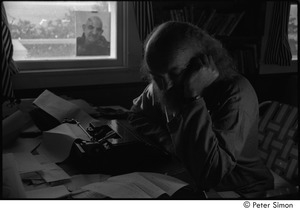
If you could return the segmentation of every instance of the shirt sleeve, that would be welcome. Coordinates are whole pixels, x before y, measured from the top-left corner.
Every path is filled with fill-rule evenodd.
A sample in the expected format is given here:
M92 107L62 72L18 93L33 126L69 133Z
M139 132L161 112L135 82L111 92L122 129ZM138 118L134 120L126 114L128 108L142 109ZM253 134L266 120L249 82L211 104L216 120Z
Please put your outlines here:
M197 185L203 189L208 189L217 185L221 181L224 176L232 171L236 164L236 160L235 156L243 146L242 145L245 140L241 132L243 129L243 117L238 108L234 107L236 102L228 100L227 102L219 113L218 119L214 119L214 124L205 103L204 98L201 98L189 104L185 107L183 112L168 123L168 128L171 134L176 155L180 158L193 178Z
M155 105L153 93L152 89L152 85L150 83L145 89L141 95L133 100L133 105L130 113L128 119L130 124L141 134L149 139L149 140L165 149L167 153L172 153L174 149L173 148L171 137L168 130L166 126L166 121L163 114L157 105Z

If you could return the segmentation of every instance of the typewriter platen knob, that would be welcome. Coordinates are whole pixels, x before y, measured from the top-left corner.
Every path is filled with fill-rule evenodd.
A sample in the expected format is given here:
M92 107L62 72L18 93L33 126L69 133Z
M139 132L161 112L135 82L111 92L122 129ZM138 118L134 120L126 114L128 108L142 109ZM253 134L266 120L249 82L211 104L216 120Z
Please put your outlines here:
M105 149L107 150L111 149L111 144L109 142L105 142L102 144Z

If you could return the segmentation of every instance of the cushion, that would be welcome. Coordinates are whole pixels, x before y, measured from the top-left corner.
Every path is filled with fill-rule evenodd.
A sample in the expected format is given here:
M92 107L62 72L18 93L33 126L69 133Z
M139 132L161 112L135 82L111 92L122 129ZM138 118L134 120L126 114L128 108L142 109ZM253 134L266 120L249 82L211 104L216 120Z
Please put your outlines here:
M284 179L291 183L298 184L298 144L299 140L297 132L298 124L298 117L297 119L298 110L297 108L289 105L280 103L276 101L272 101L264 114L260 117L259 126L259 146L261 157L265 163L267 167Z

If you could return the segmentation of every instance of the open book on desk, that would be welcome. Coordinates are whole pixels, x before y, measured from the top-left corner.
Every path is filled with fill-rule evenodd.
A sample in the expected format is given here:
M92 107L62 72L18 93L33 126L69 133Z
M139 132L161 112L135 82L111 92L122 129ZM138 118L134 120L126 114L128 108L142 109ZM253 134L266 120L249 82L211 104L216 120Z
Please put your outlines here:
M157 173L143 172L135 172L111 177L106 180L107 181L93 183L82 187L82 190L91 191L97 194L103 195L113 199L150 199L170 197L176 192L184 187L188 185L188 184L176 178L162 174ZM77 196L78 199L83 197ZM84 197L87 198L92 198L90 197Z

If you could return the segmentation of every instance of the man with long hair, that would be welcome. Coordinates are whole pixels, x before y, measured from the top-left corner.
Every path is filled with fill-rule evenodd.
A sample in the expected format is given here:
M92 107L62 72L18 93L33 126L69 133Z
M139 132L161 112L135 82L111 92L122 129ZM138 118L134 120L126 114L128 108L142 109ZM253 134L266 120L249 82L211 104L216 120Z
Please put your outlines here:
M207 190L212 188L223 191L234 190L243 193L248 193L266 190L273 187L273 178L271 174L261 161L259 157L258 144L258 121L259 117L257 96L249 81L236 71L232 60L220 42L196 26L188 23L170 21L160 25L152 31L145 43L145 51L142 69L149 80L149 84L140 96L134 99L129 120L137 131L165 149L170 154L175 156L182 162L196 187L201 190Z

